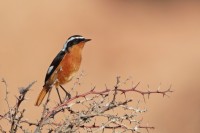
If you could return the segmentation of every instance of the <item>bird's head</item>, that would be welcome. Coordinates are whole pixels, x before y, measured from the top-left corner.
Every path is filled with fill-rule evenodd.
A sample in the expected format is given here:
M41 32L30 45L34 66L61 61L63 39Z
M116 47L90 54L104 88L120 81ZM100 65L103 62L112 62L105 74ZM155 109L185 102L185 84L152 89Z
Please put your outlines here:
M76 46L82 49L84 47L85 43L91 40L92 39L87 39L80 35L74 35L70 37L69 37L67 41L66 41L62 50L63 51L69 51L69 49L75 46Z

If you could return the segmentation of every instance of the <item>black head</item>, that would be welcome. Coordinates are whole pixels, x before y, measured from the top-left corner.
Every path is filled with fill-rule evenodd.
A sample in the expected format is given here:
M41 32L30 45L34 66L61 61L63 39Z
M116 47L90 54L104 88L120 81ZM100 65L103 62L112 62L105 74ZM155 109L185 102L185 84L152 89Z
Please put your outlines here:
M70 37L69 37L67 41L66 41L62 50L63 51L67 51L69 47L73 47L72 46L80 43L81 42L86 42L92 40L90 39L85 39L83 36L79 35L74 35Z

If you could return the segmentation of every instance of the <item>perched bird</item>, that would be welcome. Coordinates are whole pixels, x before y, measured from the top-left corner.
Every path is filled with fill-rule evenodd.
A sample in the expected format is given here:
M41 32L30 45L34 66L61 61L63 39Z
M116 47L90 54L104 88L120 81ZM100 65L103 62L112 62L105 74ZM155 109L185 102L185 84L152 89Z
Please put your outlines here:
M62 103L58 89L58 87L61 87L65 92L65 93L69 95L69 93L61 86L64 84L68 82L72 79L74 75L79 69L81 63L82 57L82 50L86 42L90 41L92 39L87 39L80 35L74 35L70 37L69 37L61 51L59 52L50 65L48 69L46 74L45 81L43 88L39 95L35 104L37 106L39 106L42 102L45 96L51 89L51 88L55 86L56 90L57 90L60 101Z

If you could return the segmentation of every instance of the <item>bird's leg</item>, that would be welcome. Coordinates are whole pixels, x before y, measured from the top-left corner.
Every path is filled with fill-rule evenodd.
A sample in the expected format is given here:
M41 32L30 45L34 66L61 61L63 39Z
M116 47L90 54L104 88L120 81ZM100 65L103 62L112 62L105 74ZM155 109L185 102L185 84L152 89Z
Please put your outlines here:
M71 94L64 89L64 86L63 88L60 84L60 86L62 89L66 94L66 95L68 98L69 100L71 98Z
M50 88L49 91L45 105L45 107L50 100L50 95L52 88Z
M56 86L57 93L59 97L60 103L61 105L62 103L62 102L60 94L58 88Z

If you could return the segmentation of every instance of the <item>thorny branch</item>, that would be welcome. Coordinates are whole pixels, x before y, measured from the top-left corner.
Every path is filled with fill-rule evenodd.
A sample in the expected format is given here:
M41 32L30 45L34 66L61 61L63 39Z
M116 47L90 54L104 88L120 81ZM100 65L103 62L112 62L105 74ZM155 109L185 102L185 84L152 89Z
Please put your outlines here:
M25 96L28 91L29 91L32 86L36 81L33 82L26 87L24 88L20 88L19 91L20 95L17 97L15 98L17 99L16 103L13 108L9 105L8 98L8 93L7 84L5 80L3 78L2 81L5 84L6 88L6 95L5 100L7 104L8 108L8 112L7 112L3 115L0 116L0 120L3 119L7 119L11 125L10 128L10 132L13 133L17 132L17 131L19 127L22 131L26 132L25 131L21 125L20 127L20 123L23 117L25 110L25 109L20 110L19 108L20 108L21 103L25 100Z
M146 109L141 109L139 106L139 101L137 106L133 106L133 99L126 96L126 94L131 93L137 93L143 96L145 101L145 96L149 96L152 94L160 94L164 96L169 96L166 94L173 92L171 89L171 85L168 90L161 91L159 86L157 90L153 91L143 91L138 89L139 83L130 88L125 89L120 87L123 83L118 76L117 81L113 88L106 87L105 89L101 90L94 87L90 90L80 94L77 93L68 99L64 99L64 102L53 107L49 106L50 98L50 93L49 93L46 101L43 106L43 110L41 116L37 122L31 122L25 119L24 120L24 115L25 109L20 109L21 103L25 100L25 96L31 87L35 82L31 83L30 85L25 88L20 89L20 94L17 98L16 106L12 107L10 106L7 97L8 93L6 80L2 80L6 87L6 95L5 100L7 104L8 108L8 112L2 115L0 115L0 119L4 119L8 120L11 125L10 132L15 133L19 127L23 132L28 132L28 129L25 130L22 124L26 124L29 126L34 126L35 128L34 132L37 133L43 130L48 130L48 132L79 132L83 130L87 132L96 132L108 130L125 132L130 131L136 133L141 132L144 128L148 133L150 129L154 129L154 127L142 124L141 114L146 112ZM74 91L79 84L80 87L80 78L79 77L70 91ZM65 119L59 120L56 116L61 113L65 115ZM122 109L124 114L117 114L117 109ZM121 94L125 95L125 99L119 97ZM4 131L0 124L0 131L4 132ZM97 119L104 119L101 121L97 121ZM79 105L79 109L75 108Z

